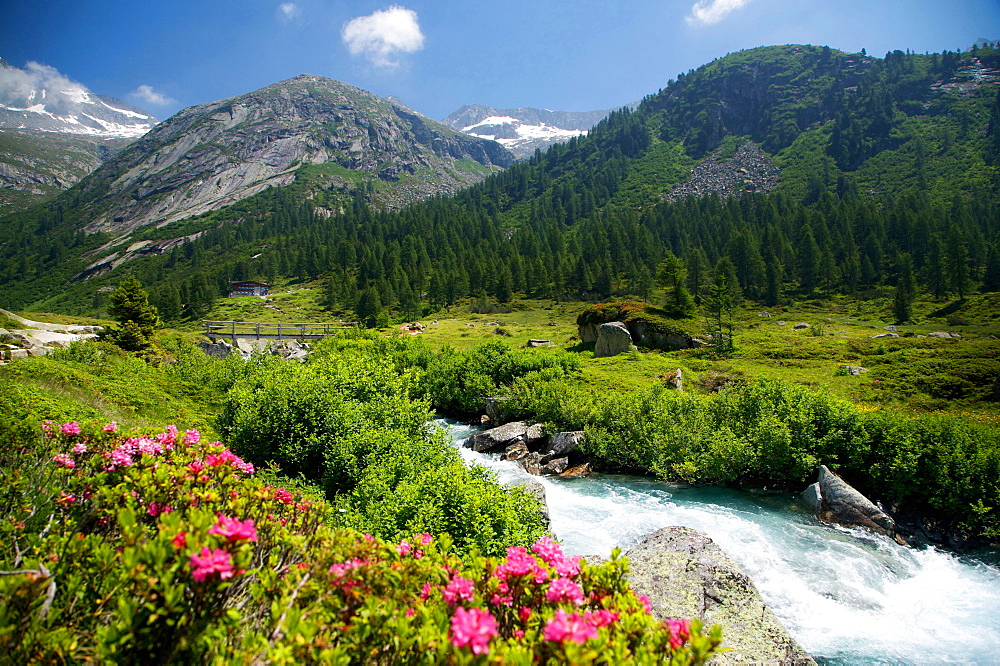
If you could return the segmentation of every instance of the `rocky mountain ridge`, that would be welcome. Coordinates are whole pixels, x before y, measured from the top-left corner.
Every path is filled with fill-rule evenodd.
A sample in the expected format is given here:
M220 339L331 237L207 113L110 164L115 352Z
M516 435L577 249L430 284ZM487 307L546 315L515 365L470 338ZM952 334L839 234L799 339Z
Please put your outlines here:
M494 140L503 145L519 159L527 159L538 149L544 151L550 146L584 134L609 114L611 110L576 112L555 111L525 107L502 109L484 105L465 105L442 120L446 125L470 135Z
M84 230L125 234L145 225L162 225L229 205L270 187L293 184L301 166L328 165L324 186L353 187L360 179L388 185L372 196L374 205L392 209L426 196L455 191L513 163L513 156L496 143L462 135L441 124L350 85L319 76L301 75L253 92L183 109L86 178L77 197L84 203L89 221Z
M54 75L42 76L14 67L0 57L0 76L4 84L0 89L0 129L32 130L107 138L137 138L147 132L159 121L149 113L111 96L92 93L83 86ZM55 87L38 87L46 84L46 80Z

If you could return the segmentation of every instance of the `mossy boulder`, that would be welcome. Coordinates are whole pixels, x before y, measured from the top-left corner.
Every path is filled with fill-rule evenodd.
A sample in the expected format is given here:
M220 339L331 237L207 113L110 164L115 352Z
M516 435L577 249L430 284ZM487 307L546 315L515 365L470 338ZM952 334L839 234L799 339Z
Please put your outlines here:
M722 655L722 662L762 662L800 665L815 663L765 604L752 581L726 553L706 534L687 527L667 527L655 532L627 553L630 565L628 580L636 594L645 594L650 600L653 615L660 620L672 618L699 618L707 624L718 624L723 628L724 646L730 650Z
M578 335L583 343L597 343L598 327L608 322L623 322L633 341L640 346L653 349L672 350L695 347L693 337L687 329L692 321L671 319L660 310L646 304L633 302L614 302L593 305L577 317Z

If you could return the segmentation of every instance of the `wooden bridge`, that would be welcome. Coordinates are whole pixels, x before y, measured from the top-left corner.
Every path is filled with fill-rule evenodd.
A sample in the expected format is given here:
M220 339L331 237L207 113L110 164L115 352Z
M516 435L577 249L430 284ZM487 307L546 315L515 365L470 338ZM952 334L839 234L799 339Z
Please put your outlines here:
M276 340L289 339L317 339L337 333L336 331L354 328L356 324L352 322L296 323L247 322L227 321L202 321L205 326L205 335L212 338L232 338L234 342L238 338L272 339Z

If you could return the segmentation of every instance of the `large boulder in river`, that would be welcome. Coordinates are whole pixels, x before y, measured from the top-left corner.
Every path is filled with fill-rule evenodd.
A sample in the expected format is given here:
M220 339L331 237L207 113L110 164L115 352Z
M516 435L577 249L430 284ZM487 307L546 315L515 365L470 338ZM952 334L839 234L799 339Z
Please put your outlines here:
M494 428L476 433L466 440L465 446L479 452L488 452L505 448L514 443L521 441L530 446L544 438L544 434L540 424L529 425L522 421L516 421Z
M880 508L822 464L819 470L818 481L805 490L802 495L821 521L848 526L861 526L877 533L893 537L896 533L896 525L894 520Z
M625 324L621 322L608 322L597 327L597 335L594 358L611 357L633 349L632 338Z
M720 655L720 662L755 662L789 664L811 664L815 663L790 635L780 621L764 603L752 581L726 553L706 534L687 527L667 527L654 533L627 553L630 567L627 580L636 594L645 594L650 600L653 615L659 620L674 618L699 618L708 625L719 624L723 630L724 646L730 650Z

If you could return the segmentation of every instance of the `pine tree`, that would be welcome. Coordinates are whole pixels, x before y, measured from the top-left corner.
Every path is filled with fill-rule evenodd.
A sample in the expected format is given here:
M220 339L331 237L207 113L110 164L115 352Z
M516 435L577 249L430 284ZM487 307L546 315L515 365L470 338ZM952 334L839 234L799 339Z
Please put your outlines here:
M156 308L150 304L148 294L134 275L130 275L110 294L109 301L108 314L119 323L104 329L99 339L108 341L127 351L136 352L147 352L153 347L153 337L161 322Z

